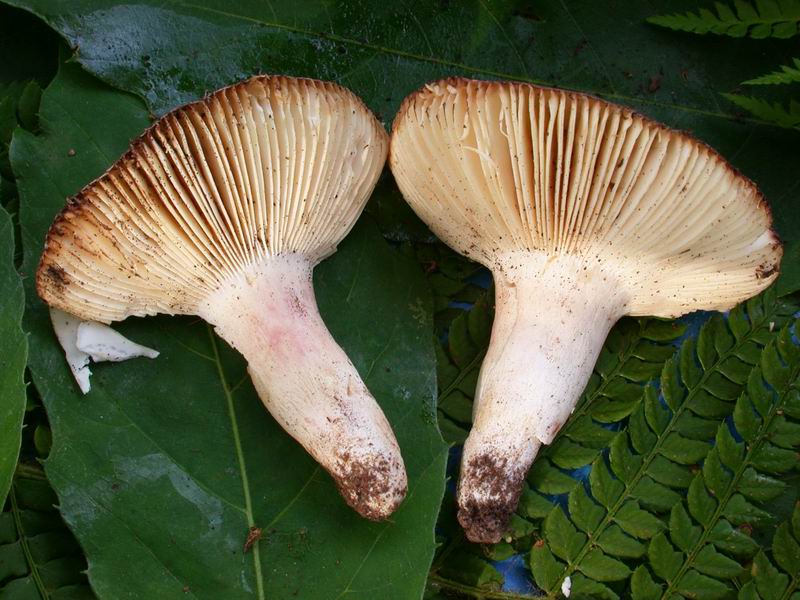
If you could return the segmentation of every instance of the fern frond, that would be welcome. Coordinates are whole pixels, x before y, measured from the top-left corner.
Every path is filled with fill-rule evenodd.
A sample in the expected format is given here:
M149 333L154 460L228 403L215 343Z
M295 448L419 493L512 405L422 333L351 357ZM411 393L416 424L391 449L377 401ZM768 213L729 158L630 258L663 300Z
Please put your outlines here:
M765 121L773 123L781 127L795 129L800 129L800 102L792 99L787 107L777 103L771 103L765 100L753 97L734 94L721 94L726 98L748 111L756 117Z
M785 39L797 35L800 28L800 0L733 0L733 6L715 1L716 14L710 10L702 8L695 12L688 12L681 14L661 15L648 18L649 23L675 30L703 34L709 33L739 38L747 36L756 39L772 37Z
M738 595L739 600L767 600L771 598L785 598L795 600L800 596L800 540L800 502L797 502L790 520L779 525L776 530L773 539L771 548L772 562L763 551L759 551L752 563L748 573L752 579L741 588Z
M493 316L492 289L482 295L469 311L465 311L452 321L445 345L436 344L437 358L437 375L439 387L438 404L439 425L446 443L463 443L468 433L472 416L472 405L480 367L489 342Z
M782 65L779 70L773 72L744 82L743 83L749 85L776 85L796 83L800 83L800 58L793 58L793 65Z
M77 600L95 598L85 577L86 561L80 548L55 507L57 499L44 476L38 469L19 468L12 485L4 512L0 513L0 590L1 598L29 598L33 599L66 598Z
M760 362L750 373L745 391L735 403L733 418L736 430L744 441L736 441L726 422L720 423L713 448L707 453L702 468L692 479L685 502L677 502L670 512L669 532L651 540L649 550L650 568L663 583L656 584L665 598L677 593L689 597L724 598L734 590L728 582L745 572L740 559L753 557L759 546L738 528L769 519L766 503L780 495L786 485L778 477L795 468L800 439L800 387L797 380L800 373L800 348L792 341L790 328L786 325L776 339L772 340L762 352Z
M670 513L688 491L691 507L703 500L695 472L700 464L710 464L716 450L708 441L719 431L720 421L732 415L754 369L774 367L773 362L763 363L764 348L778 335L776 327L788 321L795 308L777 300L772 290L731 311L729 318L713 317L704 325L696 339L686 339L676 357L665 362L660 381L660 397L654 386L647 386L630 415L626 428L615 434L609 446L608 461L601 454L595 458L590 471L588 492L583 485L573 485L568 497L569 517L556 505L542 521L543 538L531 549L531 568L535 581L549 596L556 596L565 578L571 578L573 591L586 595L615 595L607 583L631 579L631 586L651 591L659 587L647 569L632 571L628 564L632 560L649 564L656 576L671 583L684 564L683 555L672 547L666 533L673 520ZM706 575L695 568L688 568L677 581L688 590L705 582ZM742 494L728 507L727 519L738 510L746 514L752 506ZM682 515L675 515L675 525L680 524ZM719 582L719 594L727 586ZM715 534L721 536L727 531L718 530ZM703 555L713 562L718 558Z

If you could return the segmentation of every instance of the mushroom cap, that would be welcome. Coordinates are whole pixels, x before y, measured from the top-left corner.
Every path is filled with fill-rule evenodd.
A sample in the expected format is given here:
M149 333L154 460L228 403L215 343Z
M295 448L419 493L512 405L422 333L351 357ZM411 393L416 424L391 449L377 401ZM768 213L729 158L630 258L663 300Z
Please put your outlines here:
M36 278L38 294L50 305L85 319L106 322L159 313L196 314L199 305L224 281L243 272L248 266L279 255L300 254L314 263L331 254L356 221L382 170L388 147L387 132L357 96L334 83L280 76L256 76L168 113L141 135L109 170L70 199L49 230Z
M624 312L637 315L675 316L699 309L726 309L758 292L777 278L782 248L772 226L770 210L759 190L710 147L682 132L669 129L626 108L584 94L514 82L491 82L452 78L429 84L405 99L394 121L390 155L391 169L407 201L439 237L460 252L494 269L518 267L529 253L579 256L612 272L629 291L631 299Z

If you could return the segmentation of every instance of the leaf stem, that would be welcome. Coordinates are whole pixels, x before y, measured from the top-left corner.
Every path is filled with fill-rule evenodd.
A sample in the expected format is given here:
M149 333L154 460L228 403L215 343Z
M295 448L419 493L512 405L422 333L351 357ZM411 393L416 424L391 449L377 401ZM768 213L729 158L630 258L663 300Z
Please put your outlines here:
M429 582L436 586L455 592L475 600L531 600L532 597L528 595L522 595L510 592L484 590L480 590L472 586L464 584L433 574L429 575Z
M256 526L253 514L252 503L249 483L234 404L233 395L227 381L221 362L216 338L209 324L207 327L214 358L225 396L236 450L242 484L245 503L245 511L248 528L252 528ZM264 582L262 574L259 547L259 542L257 539L252 546L252 551L257 589L257 596L259 600L265 600Z

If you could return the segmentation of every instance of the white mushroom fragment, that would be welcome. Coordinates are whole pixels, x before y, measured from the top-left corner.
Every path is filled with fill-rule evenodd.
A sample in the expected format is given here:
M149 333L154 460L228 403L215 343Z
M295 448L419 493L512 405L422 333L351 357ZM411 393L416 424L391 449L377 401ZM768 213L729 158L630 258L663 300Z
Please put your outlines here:
M159 354L157 351L135 343L125 337L107 325L89 321L82 321L77 328L76 345L79 350L88 354L94 362L108 361L113 362L119 362L138 357L157 358Z
M389 136L357 96L335 84L305 79L259 76L219 91L164 116L130 146L130 150L102 176L73 198L51 226L37 275L37 292L49 304L79 317L105 323L157 313L199 315L247 359L252 380L265 406L282 426L332 475L347 503L368 519L384 519L396 509L406 493L407 481L398 445L388 422L349 359L332 338L318 312L312 282L312 267L331 254L354 224L378 179L386 157Z
M428 85L405 100L394 122L390 163L402 192L415 211L445 243L492 270L496 288L496 317L476 391L472 430L464 446L458 495L459 519L471 541L498 542L518 501L522 482L541 445L550 443L575 407L610 328L623 315L674 317L699 309L725 310L759 292L777 277L782 250L766 202L755 186L706 145L621 107L584 95L525 84L451 79Z
M157 358L159 352L130 341L107 325L82 320L56 308L50 308L51 321L58 340L64 351L68 365L82 393L86 395L91 389L89 364L91 360L95 362L108 361L118 362L138 357Z

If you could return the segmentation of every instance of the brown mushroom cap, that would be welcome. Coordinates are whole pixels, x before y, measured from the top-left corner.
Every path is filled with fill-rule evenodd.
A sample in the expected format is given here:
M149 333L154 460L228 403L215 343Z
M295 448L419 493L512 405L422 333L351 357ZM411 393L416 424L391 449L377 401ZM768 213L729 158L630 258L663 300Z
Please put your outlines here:
M408 202L441 239L462 253L494 269L503 256L522 253L569 254L612 265L633 297L625 312L635 315L675 316L699 309L726 309L766 288L778 275L782 247L773 229L769 208L759 190L712 149L688 135L663 126L623 107L583 94L513 82L490 82L453 78L429 84L405 99L394 121L390 158L391 168Z
M388 144L385 130L355 94L333 83L276 76L257 76L219 91L165 115L132 144L130 150L103 175L72 198L50 228L36 278L38 293L48 304L85 319L106 322L159 313L197 314L198 305L225 281L253 263L272 256L297 253L315 263L331 253L357 220L382 168Z

